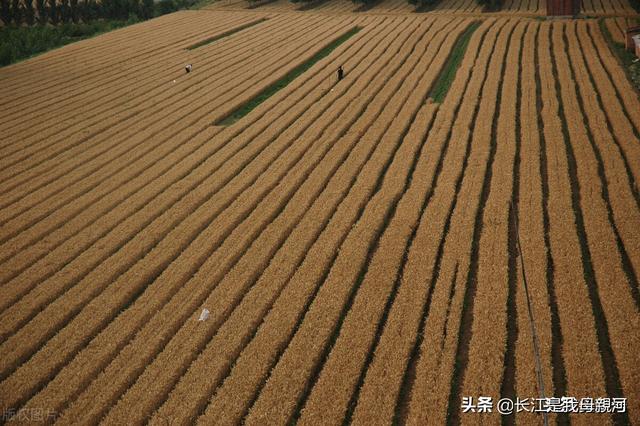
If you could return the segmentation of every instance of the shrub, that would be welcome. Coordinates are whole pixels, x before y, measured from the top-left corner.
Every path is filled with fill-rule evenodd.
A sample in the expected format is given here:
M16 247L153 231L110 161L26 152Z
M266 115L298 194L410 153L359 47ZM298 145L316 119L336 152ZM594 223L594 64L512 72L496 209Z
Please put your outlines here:
M156 5L157 14L162 15L170 13L175 11L178 9L176 5L173 0L160 0Z
M9 65L12 61L13 63L13 58L11 46L7 44L0 44L0 66Z

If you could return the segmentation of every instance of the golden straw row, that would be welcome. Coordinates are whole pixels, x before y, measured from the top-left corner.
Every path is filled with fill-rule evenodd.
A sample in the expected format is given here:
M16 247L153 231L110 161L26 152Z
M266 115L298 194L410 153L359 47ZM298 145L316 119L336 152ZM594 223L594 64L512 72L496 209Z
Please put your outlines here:
M433 200L437 200L446 193L435 192L421 217L415 237L408 252L407 259L396 298L392 306L371 364L368 368L353 417L355 423L366 424L373 418L388 422L393 419L404 375L417 334L422 309L419 303L424 302L426 289L423 285L428 279L426 275L414 281L411 277L427 272L423 261L435 262L436 254L436 246L431 252L425 244L430 244L439 239L431 232L428 237L424 227L429 224L433 224L443 232L444 219L428 212L434 208ZM467 84L473 73L475 77L482 76L485 70L480 63L476 63L477 56L487 31L495 22L487 20L474 32L465 56L446 99L439 109L426 144L433 158L447 156L437 177L438 181L452 170L457 160L452 159L450 152L445 150L451 123L456 123L453 130L451 142L461 140L459 132L469 125L473 114L465 114L465 108L473 108L470 99L475 98L473 92L467 92ZM432 185L439 166L440 158L438 164L430 163L426 171L418 168L417 182L431 178ZM433 188L425 185L425 191L433 192ZM456 110L463 101L460 111ZM423 220L429 214L429 220Z
M491 32L499 31L495 44L491 38L483 43L488 47L481 52L481 57L490 59L485 78L471 81L471 85L481 86L480 94L479 103L472 133L462 139L471 145L470 150L466 149L466 158L458 162L467 164L460 187L450 191L455 192L458 199L453 209L450 225L445 238L439 274L434 279L433 299L427 318L422 345L416 367L416 379L411 390L411 399L407 421L414 424L423 424L428 412L430 421L441 423L446 419L449 399L453 384L454 370L465 366L456 359L461 337L459 331L465 334L462 312L469 277L473 273L470 256L473 248L474 229L481 199L481 194L489 159L493 117L496 112L496 97L500 83L507 46L517 21L501 22L501 27L495 26ZM463 379L463 371L457 373L459 382ZM448 203L438 205L440 209L446 209ZM447 186L455 182L444 181ZM438 181L436 192L441 187ZM469 126L464 132L470 132ZM451 407L456 412L458 407Z
M411 108L409 116L417 115L410 127L397 156L405 159L406 163L398 163L401 172L390 171L391 176L407 176L411 181L410 192L402 194L402 198L396 201L403 184L402 180L391 181L378 192L371 203L389 204L397 202L398 206L388 227L381 236L374 254L367 266L367 271L358 289L352 307L346 315L336 342L305 404L300 420L302 424L315 423L321 419L337 422L346 415L350 399L355 391L361 371L367 367L366 361L369 351L373 350L372 345L387 302L395 284L406 245L414 227L408 225L417 221L422 203L419 197L426 197L425 187L416 182L417 172L425 167L426 158L421 156L416 163L413 159L422 154L427 131L435 116L438 106L424 103L426 94L440 72L457 38L470 23L469 21L455 22L456 30L448 31L429 42L429 51L434 44L440 53L425 71L420 70L418 84L408 99L408 104ZM402 136L403 128L396 128L396 137ZM407 155L404 150L412 150ZM409 222L406 215L412 218ZM408 173L415 169L414 174Z

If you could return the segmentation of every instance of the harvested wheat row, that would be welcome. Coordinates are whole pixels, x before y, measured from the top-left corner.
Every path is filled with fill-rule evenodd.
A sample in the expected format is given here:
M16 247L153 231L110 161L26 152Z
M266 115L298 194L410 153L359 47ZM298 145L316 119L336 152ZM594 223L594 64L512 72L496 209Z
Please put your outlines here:
M539 94L541 88L536 73L536 41L539 25L529 24L524 40L521 62L519 119L520 123L520 151L519 166L520 186L518 191L517 206L518 235L520 240L523 271L518 261L516 300L518 332L515 350L515 394L524 397L557 395L553 378L562 373L563 367L557 363L562 361L559 345L561 337L556 334L557 323L555 316L556 303L551 281L553 276L549 274L554 266L548 257L547 235L545 225L548 219L546 211L548 194L545 189L548 185L545 174L541 136L539 104L541 100ZM531 326L534 326L539 352L543 389L539 388L535 371L536 357ZM516 413L516 421L530 421L530 412ZM532 319L528 316L530 306ZM526 284L522 278L526 273Z
M155 334L157 334L154 328L152 327L148 327L148 330ZM207 268L214 267L215 269L215 263L208 262L212 264L209 266L207 266ZM183 297L176 297L176 302L177 302L183 299ZM205 277L208 275L205 273L200 274L204 277ZM173 313L173 311L169 310L167 310L167 313ZM222 251L218 254L224 254L224 251ZM194 309L195 310L197 305L190 309ZM187 294L191 291L187 289ZM212 231L215 231L215 228L213 228ZM295 134L291 136L295 137ZM145 340L145 345L147 344ZM197 249L197 246L194 247ZM126 359L124 359L125 361L126 363ZM221 256L216 256L219 257ZM224 272L223 270L222 273ZM189 296L192 297L194 296ZM198 303L200 302L195 302ZM326 108L325 106L324 108ZM205 241L204 239L203 241ZM219 271L218 273L220 273ZM339 114L339 111L338 112ZM206 236L205 237L206 239ZM215 258L214 259L215 261ZM205 289L206 291L206 288Z
M246 223L237 228L220 249L209 258L199 273L209 281L213 281L217 286L207 300L198 302L210 309L212 321L207 323L212 329L196 331L199 324L192 322L186 323L151 365L147 367L142 375L106 418L118 424L120 418L127 415L127 409L132 403L143 410L154 409L163 399L175 383L175 377L183 374L189 365L203 348L217 327L219 321L229 315L231 308L237 304L241 296L254 281L267 264L269 259L283 242L307 208L304 203L291 201L291 208L283 207L284 211L268 225L265 232L258 237L248 237L254 240L246 252L234 262L227 277L217 285L224 273L229 270L226 266L227 253L238 244L237 240L246 233L245 227L253 225L267 207L275 203L266 198L263 206L258 207L247 219ZM326 160L338 164L342 161L336 161L336 155L341 155L340 150L351 147L355 141L343 140L341 144L334 144L332 140L347 130L336 128L328 135L330 143L319 142L321 146L333 148ZM324 186L322 182L315 181L306 186L310 195L316 193ZM167 371L165 359L171 359L179 373ZM323 120L318 120L315 125L309 128L307 138L319 132L315 128ZM330 175L329 163L318 173ZM329 114L324 125L336 119ZM201 310L196 308L192 315L196 315ZM282 190L276 189L273 194L279 194ZM203 286L196 282L187 285ZM303 192L302 197L309 195ZM221 271L221 265L225 265Z
M425 247L418 249L421 254L417 257L416 246L425 242L422 238L425 234L423 228L427 222L421 221L407 259L397 296L391 309L372 362L364 381L360 399L354 413L354 422L367 423L368 412L376 413L379 409L383 414L381 418L392 418L403 376L413 343L417 329L417 323L420 317L420 309L416 307L407 309L407 304L420 303L423 298L415 293L424 289L419 285L407 285L410 275L416 270L423 271L418 267L424 256L435 259L435 250L432 258ZM440 171L444 173L447 169L441 166L442 158L448 144L450 122L455 122L461 131L468 123L464 120L471 120L471 115L460 114L459 119L455 119L472 67L476 59L475 55L487 29L493 23L489 20L477 30L471 40L468 52L474 52L474 56L466 55L447 99L455 102L445 102L437 114L427 145L431 149L434 160L428 166L429 179L431 179L430 187L434 186L434 180ZM378 382L386 376L373 373L383 369L393 372L389 384ZM403 340L397 341L398 327L404 328L403 323L414 324L406 334L402 332ZM439 219L432 214L430 223L436 223ZM386 386L391 386L396 392L387 392ZM381 399L385 402L382 404L374 403ZM482 72L482 67L476 68ZM382 394L379 389L385 389ZM422 218L427 217L424 212ZM433 241L431 235L428 240ZM465 98L470 99L473 95Z
M136 55L132 57L123 50L121 42L111 46L101 43L102 55L97 55L92 51L85 54L80 53L72 57L83 64L83 74L68 82L58 81L52 78L40 78L44 87L29 87L28 95L15 104L11 113L2 119L1 126L12 130L13 134L29 129L28 122L46 116L36 127L45 130L49 130L41 125L55 117L62 117L65 110L78 102L80 95L91 93L96 94L103 93L109 95L107 99L114 98L114 94L100 89L106 86L113 89L115 85L127 84L133 89L138 89L137 83L143 81L158 80L158 76L164 76L164 81L179 68L167 69L167 63L176 63L175 67L179 67L178 59L184 60L187 56L181 47L185 41L196 39L212 32L223 33L231 28L251 22L252 18L239 15L231 17L228 22L208 22L202 17L187 21L182 25L172 25L174 30L156 31L145 28L145 33L150 32L156 37L149 36L149 40L139 40L146 44L145 48L136 50ZM105 70L104 65L101 73L96 77L97 68L91 62L98 59L112 63L114 58L124 58L129 60L121 67L112 67ZM46 100L37 102L39 91L46 91L48 95ZM3 140L9 139L12 134L8 132L3 135ZM95 111L81 111L78 115L83 116ZM150 72L140 73L134 71L149 68ZM95 105L99 106L98 98L90 98ZM56 105L56 111L49 110L52 105ZM30 128L32 134L34 129Z
M482 213L482 231L479 242L477 275L475 279L475 292L472 328L468 351L468 361L461 388L461 395L490 395L515 398L513 382L515 375L513 355L514 341L508 341L512 336L508 335L509 323L514 324L517 319L509 309L510 299L514 300L517 290L513 259L516 255L510 246L512 211L516 147L519 142L516 135L520 53L522 49L522 39L527 26L527 22L520 22L514 29L505 61L505 69L500 94L497 124L491 137L496 145L487 198ZM476 416L462 416L462 424L477 421Z
M564 146L562 119L559 101L560 95L558 91L562 84L553 77L558 74L554 66L551 39L551 24L541 22L538 36L540 76L542 87L542 116L546 155L549 199L548 203L550 248L553 261L553 287L557 298L559 319L563 337L562 348L567 384L566 394L578 397L605 394L604 374L597 348L596 334L582 265L576 264L575 260L581 258L580 250L571 200L572 192ZM583 369L585 365L591 366L588 370Z
M95 191L91 191L90 193L82 195L82 197L80 200L76 199L76 203L75 203L67 209L68 211L66 216L61 216L63 217L58 220L63 222L76 214L81 211L84 205L80 203L81 199L87 199L86 203L89 203L86 205L91 205L91 203L95 203L96 198L100 199L100 197L104 197L108 194L111 189L122 187L123 183L127 182L127 176L131 176L131 174L127 175L125 174L120 181L113 178L113 171L111 174L111 179L107 180L103 178L109 184L107 185L103 184L99 186L100 190ZM162 145L153 147L151 146L145 147L146 151L151 151L152 155L141 156L141 160L147 160L146 166L149 167L156 166L158 158L154 156L161 154L166 154L166 150L165 152L159 149ZM136 163L132 164L127 166L130 170L129 174L130 173L139 173L145 169L141 165ZM29 225L29 221L25 224L20 225L20 222L14 223L12 227L12 234L16 234L18 232L14 229L21 229L19 226L25 227L26 226L33 226L33 219L31 219L32 223ZM175 146L175 143L171 143L171 138L166 137L165 140L166 149L176 149L179 148ZM20 241L15 238L6 244L10 247L15 247L17 244L19 248ZM98 184L93 182L96 178L95 174L88 177L87 181L94 186ZM145 141L145 135L138 135L138 140ZM36 234L34 236L30 236L31 240L35 238L42 238ZM64 208L61 213L60 209L56 213L56 217L64 212ZM23 219L24 215L18 218L25 222L28 218L28 214L26 219ZM174 126L179 130L183 126L182 124ZM47 217L47 221L53 221L54 217ZM190 132L186 133L185 136L194 134L191 130ZM41 208L36 212L41 216L45 213L40 213ZM37 228L33 230L35 234ZM79 190L74 188L74 192L75 191ZM173 133L178 135L181 133ZM124 167L120 166L120 170ZM20 258L22 259L23 257L21 254ZM44 200L41 204L46 202ZM27 243L22 242L23 245ZM16 222L17 218L16 220L11 222ZM29 235L32 233L30 231ZM80 206L76 205L80 204ZM129 154L131 153L126 153ZM120 175L115 175L118 176ZM61 222L56 222L59 223Z
M606 18L604 21L606 26L615 42L623 44L625 43L624 34L624 30L621 29L618 23L616 18Z
M444 180L444 185L456 185L453 191L466 208L460 209L457 201L451 208L451 215L445 229L442 264L434 278L433 295L424 330L424 337L416 367L416 378L411 391L411 399L407 422L418 425L424 422L426 413L439 424L447 417L447 406L456 413L458 409L449 403L450 394L455 397L455 367L459 343L458 329L463 332L462 319L462 300L467 291L467 274L471 272L471 235L464 235L473 231L475 215L478 208L468 205L475 201L476 205L480 202L480 192L486 167L490 167L489 160L492 124L497 92L502 71L504 57L510 35L517 22L507 21L502 28L494 26L479 55L484 60L489 60L486 70L487 77L472 81L475 90L482 90L479 105L469 105L473 112L472 135L470 126L464 130L468 146L457 147L463 154L462 161L456 161L463 169ZM427 389L442 389L438 394L432 393ZM447 208L445 204L439 205L440 209ZM439 181L436 186L436 193L440 185ZM492 36L497 38L494 44ZM446 162L443 170L447 169Z
M31 304L35 303L37 304L44 303L41 301L42 297L41 294L44 289L41 285L38 289L38 293L41 296L35 296L35 301L33 297L28 297L20 302L26 304L32 303ZM95 256L97 254L89 252L85 252L81 255L86 257L92 254ZM125 264L120 263L116 267L120 272ZM19 317L15 317L15 314L11 314L14 321L19 321ZM94 265L98 261L93 259L89 265ZM86 293L88 289L85 287L80 291ZM9 323L3 323L3 326L11 327ZM29 312L33 310L33 308L29 308L24 312ZM74 298L74 303L78 303L78 298ZM19 305L15 305L12 308L18 309ZM101 268L107 267L103 263L100 267ZM51 327L51 317L49 317L49 322ZM76 271L76 273L84 273L81 271ZM20 286L18 291L23 290ZM95 269L92 273L96 273ZM122 238L122 235L117 237ZM3 289L4 290L6 289L6 285ZM62 312L68 312L67 310ZM118 247L118 244L115 245ZM43 297L47 297L46 295ZM88 258L91 259L91 257ZM78 261L78 259L75 260ZM128 244L131 242L127 243ZM86 265L86 260L85 263ZM67 266L70 267L72 266Z
M357 388L359 378L367 368L367 358L386 304L394 285L407 241L413 229L405 220L396 219L396 215L402 215L408 207L419 195L414 192L406 195L403 187L401 198L388 227L384 231L367 266L367 271L359 286L352 305L344 320L339 335L305 404L300 421L303 425L323 421L337 422L346 415L350 399ZM445 34L430 41L429 50L434 46L438 51L437 58L420 71L421 79L407 102L415 109L409 115L415 117L409 129L397 129L400 135L407 134L397 155L401 158L406 157L407 164L397 166L407 168L400 173L389 171L392 176L408 175L407 184L414 179L413 173L417 168L425 137L417 137L421 133L426 133L438 108L424 105L424 97L440 72L457 38L469 23L455 22L456 31L446 31L447 39L442 43ZM398 188L383 187L370 202L382 202L387 195L382 191L389 191L393 197L398 197ZM393 185L401 185L403 181L399 180ZM412 150L408 155L404 150ZM414 216L420 215L415 210ZM435 55L429 52L428 56Z
M576 223L580 234L584 233L583 263L591 262L587 279L596 325L599 348L605 370L605 382L608 395L629 397L629 414L632 418L640 414L638 382L637 354L640 349L640 318L638 308L631 296L614 234L617 230L610 215L611 208L606 176L607 162L602 160L601 152L609 148L604 144L610 139L603 131L606 127L602 111L598 109L591 82L586 74L586 69L575 32L575 24L567 23L564 28L565 51L555 50L560 79L571 83L563 85L563 101L566 106L568 130L571 144L567 146L570 175L578 180L579 194L574 194L578 199L581 219ZM554 41L561 38L559 25L554 32ZM614 198L618 197L617 192L612 192ZM585 259L585 248L589 258ZM598 168L605 168L603 174Z
M247 403L253 399L259 384L264 378L281 349L291 337L287 337L295 330L296 318L300 318L314 291L313 287L319 284L319 275L325 275L336 249L350 225L349 216L354 219L366 200L369 192L373 190L371 183L359 177L354 187L305 257L304 261L288 284L263 322L255 337L236 362L230 376L216 395L206 413L208 417L221 410L227 414L226 418L241 418L249 407ZM365 168L359 175L369 175L371 167L382 167L378 158L372 165ZM239 394L248 398L238 398ZM244 365L252 367L245 370ZM358 132L364 132L365 127Z
M104 302L100 302L100 299L97 299L91 303L90 308L86 310L82 313L87 315L80 315L86 317L83 321L78 318L78 325L82 325L82 327L86 328L87 321L89 324L93 323L95 324L95 315L92 315L91 312L95 312L95 310L104 310L105 302L108 302L107 306L109 305L110 301L109 297L117 299L122 299L122 295L117 292L119 292L118 287L115 287L111 296L109 294L105 294L105 297L102 298ZM144 308L147 309L154 309L152 305L159 303L165 303L161 300L168 300L167 297L170 297L171 293L169 293L169 296L162 296L165 298L160 297L161 293L157 293L163 288L156 283L150 289L149 293L144 293L154 297L152 297L146 302L147 304L151 303L151 305ZM119 332L125 332L125 330L130 330L126 332L130 333L136 329L131 330L130 328L133 324L137 323L132 319L135 318L130 316L128 320L126 314L123 318L119 318L117 323L116 323L110 328ZM169 281L167 284L171 283L170 288L161 291L169 291L172 285L175 289L175 287L178 283ZM142 268L135 268L140 272L136 272L136 275L141 273L145 275L143 267L140 265ZM131 277L135 276L128 273L122 279L126 279L128 274L129 278L127 279L131 280ZM118 341L115 336L111 336L112 341ZM143 294L142 300L148 298ZM146 314L142 310L141 314L145 315L149 315L148 313ZM95 365L91 365L90 368L95 369ZM329 91L328 90L325 85L325 87L323 90ZM144 315L140 320L144 321ZM197 245L194 249L198 250ZM274 103L274 105L279 105L278 103ZM51 350L55 352L55 348ZM60 340L61 343L65 340ZM278 112L279 115L282 112ZM295 117L291 118L295 120ZM177 267L180 264L176 264ZM67 341L67 347L69 346ZM96 327L94 325L91 327ZM126 301L126 297L124 300ZM152 289L155 288L155 290Z
M462 12L474 12L479 11L480 7L478 3L474 0L445 0L438 3L434 10L439 13Z
M313 205L278 250L260 276L251 278L255 282L214 336L176 386L159 412L160 418L167 417L175 421L184 421L204 408L212 389L224 378L223 373L229 366L231 354L238 353L245 340L249 337L295 267L302 259L306 250L297 246L303 244L308 248L315 237L313 229L324 224L340 199L346 194L347 188L335 186L348 183L350 179L337 180L337 176L348 173L353 181L362 167L362 161L370 155L366 143L355 147L349 157L340 163L337 172L331 173L331 169L317 168L299 191L303 194L307 193L307 187L312 195L319 190L313 187L319 183L328 189L318 196L325 201L321 203L317 200L313 200ZM285 216L299 208L297 198L308 195L296 194L286 207L281 216ZM217 308L221 301L217 298L203 304L213 312L213 319L217 318L216 310L224 309L224 304ZM267 230L281 226L282 217L278 217L269 226ZM231 272L225 279L237 286L238 281ZM371 62L376 54L367 55L367 61ZM182 407L183 415L172 407ZM201 372L203 368L207 370L207 375L203 376ZM358 68L354 68L352 72L357 77ZM207 323L212 330L216 328L214 324ZM331 174L331 183L325 182ZM335 145L343 144L339 140ZM319 217L326 218L318 222ZM183 410L189 406L188 412ZM219 415L216 421L221 421ZM316 182L322 177L322 181Z
M400 194L392 192L388 195L381 189L394 184L385 179L382 183L378 177L378 184L374 178L369 184L380 190L363 211L361 216L341 246L340 251L326 279L312 303L294 337L276 366L247 417L247 423L259 422L268 417L285 421L290 417L297 415L296 405L304 401L305 392L304 388L309 385L321 360L325 356L332 334L344 315L345 306L348 306L359 281L358 276L366 264L387 219L392 212ZM402 108L409 93L415 89L415 83L405 80L399 91L395 92L391 101L386 105L383 115L388 114L395 116ZM406 62L403 66L409 72L413 71L417 65L418 58ZM378 199L384 195L390 197L389 202L378 204ZM395 169L401 161L395 156L390 170ZM393 138L387 129L384 138ZM310 347L317 348L312 353L308 352ZM294 375L288 374L291 370L299 372ZM394 190L402 191L401 185Z
M179 123L182 117L182 126L195 124L197 118L208 117L208 121L218 118L206 105L214 99L219 109L217 113L221 115L226 107L225 102L234 99L234 93L237 97L239 81L232 72L246 70L247 64L241 61L251 57L252 53L247 47L245 57L234 62L226 71L231 72L214 85L206 85L207 73L192 79L203 87L194 84L185 90L180 86L173 85L170 90L160 91L162 98L147 98L130 113L119 116L95 143L99 146L81 155L84 162L97 158L103 161L106 156L101 155L108 151L109 155L121 156L124 148L136 147L135 141L145 136L155 136L172 124ZM62 172L53 177L48 174L38 180L38 174L47 172L50 168L52 160L59 162L71 158L71 164L66 163L69 172L75 160L73 154L81 148L80 143L94 137L90 127L78 138L73 138L69 141L62 138L59 143L29 155L22 152L18 153L19 158L13 161L21 168L31 167L27 176L11 167L7 172L6 189L2 197L4 201L3 205L14 202L28 194L33 196L34 190L51 183L56 177L65 176ZM245 73L243 77L249 86L242 87L247 90L269 74L264 72ZM286 31L280 39L276 39L265 53L277 52L283 50L277 43L286 44ZM278 55L265 60L264 66L279 70ZM37 178L25 188L20 187L27 177ZM104 143L114 136L119 143L112 142L105 148ZM288 53L295 50L295 44L290 51L285 50L280 56L285 59ZM317 30L321 23L316 23L315 27L307 28L308 31ZM98 123L98 130L105 129L104 123ZM185 112L203 111L194 116ZM152 127L157 122L162 123L163 127ZM302 43L309 43L309 38L303 38ZM222 72L222 64L215 69ZM293 34L304 29L300 26ZM134 139L129 143L127 136ZM154 118L147 122L146 118ZM162 116L157 112L162 110ZM91 132L87 138L87 131ZM172 117L171 121L165 118Z
M134 281L146 286L145 281L155 274L159 274L163 268L162 263L158 264L154 267L149 268L149 263L161 261L173 252L180 253L181 249L176 243L181 240L185 242L189 241L194 238L207 222L211 216L218 212L223 208L225 204L215 208L217 202L228 203L232 201L235 196L230 188L229 191L208 201L199 207L195 206L190 209L185 209L188 211L195 210L191 220L184 223L179 227L173 230L169 236L163 240L161 244L154 248L155 260L150 256L145 257L146 265L146 270L144 263L136 265L136 269L130 270L118 280L121 284L110 285L110 292L116 293L112 297L118 294L117 300L123 300L118 303L126 303L127 299L131 297L133 291L135 291L135 287L131 288L132 282L132 277L136 277ZM110 258L106 264L102 264L99 268L93 271L86 277L82 280L92 284L91 286L82 285L76 286L66 295L66 300L62 300L56 303L60 305L65 304L73 306L78 306L79 301L85 300L89 297L92 297L97 294L96 289L91 290L91 287L96 285L94 277L98 278L103 283L98 286L103 286L107 285L109 281L102 280L109 280L111 275L105 275L105 271L119 267L122 273L122 265L127 263L116 258ZM21 351L27 350L38 342L33 342L36 329L40 333L47 332L46 330L54 329L56 322L52 322L51 314L48 319L45 312L40 314L36 318L47 318L47 320L45 329L39 329L35 327L22 328L21 332L31 329L30 334L33 338L28 345L22 345ZM269 156L265 160L264 166L260 165L253 167L245 167L243 173L237 177L234 182L237 181L237 185L244 185L240 188L245 188L253 182L258 177L250 177L252 170L258 167L263 170L269 162ZM49 306L51 312L60 318L57 324L61 324L66 318L59 315L68 315L78 311L80 307L70 309L68 308L57 311L54 304ZM223 173L226 169L228 177L227 182L233 174L233 167L237 167L230 163L226 163L222 169ZM271 144L268 150L272 152L271 155L279 155L276 149L285 149L287 147L278 147L279 144ZM105 318L100 320L103 321L115 315L113 311L114 307L105 306L101 307L109 312ZM11 341L7 342L2 348L12 348L15 346L11 342L21 338L17 335L12 337ZM128 292L122 293L122 287L126 282L129 287ZM206 185L200 185L202 191L206 191L211 189ZM153 232L153 227L150 229L146 229L145 232ZM190 195L196 195L198 191L192 191ZM250 179L246 184L240 177L241 177L245 180ZM156 221L158 225L163 225L161 221ZM15 356L24 356L22 355L13 355L12 359L16 359ZM203 197L206 201L211 195ZM127 251L121 251L119 253L127 254ZM192 272L187 271L182 273L192 274ZM106 300L110 300L107 296L109 292L105 295ZM82 327L86 327L86 323L82 323ZM188 263L182 266L188 267ZM54 358L60 359L60 355ZM128 245L134 244L129 241ZM207 214L200 214L207 211ZM171 235L176 235L175 239ZM201 235L201 239L206 238ZM16 379L15 383L20 383ZM297 149L303 149L301 146ZM47 336L40 334L45 338ZM223 180L220 184L224 184ZM226 199L231 200L227 202ZM185 206L181 206L183 209Z

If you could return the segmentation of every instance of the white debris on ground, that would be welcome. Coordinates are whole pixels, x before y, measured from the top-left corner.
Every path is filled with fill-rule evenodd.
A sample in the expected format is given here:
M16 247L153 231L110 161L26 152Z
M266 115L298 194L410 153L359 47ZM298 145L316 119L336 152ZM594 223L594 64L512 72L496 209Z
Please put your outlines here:
M208 309L204 308L201 313L198 319L198 321L204 321L208 319L210 312Z

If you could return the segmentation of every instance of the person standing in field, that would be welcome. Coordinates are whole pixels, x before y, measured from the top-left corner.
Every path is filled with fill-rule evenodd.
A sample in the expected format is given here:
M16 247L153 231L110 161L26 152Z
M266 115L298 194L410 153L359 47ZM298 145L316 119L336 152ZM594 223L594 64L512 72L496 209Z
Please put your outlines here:
M187 64L185 67L186 73L190 73L192 69L192 65L191 64Z
M342 65L340 65L337 71L337 77L338 81L342 80L344 76L344 71Z

